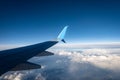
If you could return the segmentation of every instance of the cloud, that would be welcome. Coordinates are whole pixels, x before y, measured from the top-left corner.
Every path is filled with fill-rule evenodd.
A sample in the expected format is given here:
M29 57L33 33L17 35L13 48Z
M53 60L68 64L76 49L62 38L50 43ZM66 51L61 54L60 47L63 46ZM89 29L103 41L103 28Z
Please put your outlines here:
M62 44L58 44L53 47L53 48L57 48L58 50L58 48L63 49L67 48L66 49L81 48L88 48L86 49L93 48L120 48L120 42L109 42L111 43L107 42L95 42L97 43L93 42L95 43L74 43Z
M45 80L45 79L41 74L39 71L40 70L33 70L29 71L20 71L12 72L12 71L7 73L0 77L0 80Z
M49 49L48 51L54 52L56 54L53 56L39 57L35 57L29 60L35 63L39 64L43 66L42 69L41 69L26 71L9 72L4 75L0 78L2 80L81 80L79 79L84 80L108 80L110 79L115 80L119 80L120 78L119 76L120 72L120 66L119 68L120 62L120 48L101 48L83 49L76 48L72 49L65 49L67 48L62 49L58 48L60 49Z
M95 65L95 66L106 69L114 70L118 71L119 70L120 72L120 66L119 68L120 62L120 49L100 49L94 48L96 49L87 49L80 52L81 51L74 51L64 50L60 51L62 50L56 51L52 51L54 52L58 55L63 56L68 56L68 58L69 58L71 62L75 62L79 63L84 62L88 62Z

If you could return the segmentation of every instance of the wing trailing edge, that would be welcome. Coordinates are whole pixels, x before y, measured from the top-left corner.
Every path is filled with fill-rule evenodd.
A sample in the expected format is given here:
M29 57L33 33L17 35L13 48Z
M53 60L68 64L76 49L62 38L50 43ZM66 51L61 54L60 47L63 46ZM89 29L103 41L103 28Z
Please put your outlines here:
M26 63L22 63L18 65L12 69L10 70L12 71L25 70L38 69L42 67L40 65L28 62L24 62Z
M55 55L54 54L54 53L47 51L43 51L45 52L40 53L34 57L36 57L47 56Z

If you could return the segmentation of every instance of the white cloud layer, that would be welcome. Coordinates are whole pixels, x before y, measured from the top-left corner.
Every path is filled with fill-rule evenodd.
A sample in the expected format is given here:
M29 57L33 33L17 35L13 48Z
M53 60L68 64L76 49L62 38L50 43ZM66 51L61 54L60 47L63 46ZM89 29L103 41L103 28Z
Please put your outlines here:
M93 42L95 43L72 43L62 44L58 44L53 47L56 48L60 48L64 49L64 48L68 49L69 47L69 49L78 48L88 48L86 49L91 48L120 48L120 42L97 42L99 43L95 42L97 43Z
M120 49L99 49L95 48L97 49L88 49L81 51L83 52L77 51L68 51L70 50L66 51L67 50L60 51L62 50L56 51L52 51L54 52L58 55L64 56L68 56L72 63L73 62L78 62L76 63L87 62L93 64L98 67L106 69L114 70L118 71L119 70L120 72L120 66L119 68L120 62Z
M120 66L119 68L120 62L120 48L101 48L83 49L76 48L72 49L68 49L64 48L60 49L52 49L54 48L47 50L56 54L54 56L40 57L34 57L31 61L39 64L42 65L42 69L27 71L21 71L13 72L9 72L4 75L0 77L0 80L56 80L54 79L63 80L89 80L107 80L111 79L114 80L118 80L120 79L119 75L120 71ZM97 76L94 76L95 75Z

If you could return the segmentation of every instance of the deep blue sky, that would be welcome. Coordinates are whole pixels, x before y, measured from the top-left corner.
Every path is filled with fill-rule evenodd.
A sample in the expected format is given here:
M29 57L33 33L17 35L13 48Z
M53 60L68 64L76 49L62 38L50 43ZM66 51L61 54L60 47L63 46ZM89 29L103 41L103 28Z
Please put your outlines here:
M48 40L54 39L56 38L58 34L64 26L69 25L69 28L67 33L66 40L69 42L116 42L120 42L120 1L118 0L0 0L0 44L29 44L36 43Z

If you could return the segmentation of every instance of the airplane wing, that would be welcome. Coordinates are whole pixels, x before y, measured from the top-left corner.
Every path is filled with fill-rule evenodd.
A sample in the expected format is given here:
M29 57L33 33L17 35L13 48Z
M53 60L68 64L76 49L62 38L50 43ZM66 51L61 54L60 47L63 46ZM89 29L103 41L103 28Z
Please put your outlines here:
M32 63L26 61L34 56L42 56L53 55L53 53L45 51L47 49L56 44L60 41L66 42L64 41L64 37L67 29L67 26L66 26L59 35L57 39L53 41L47 41L45 42L32 45L18 48L12 49L1 51L0 52L0 75L1 75L6 72L10 70L15 70L13 71L20 70L27 70L40 68L42 66Z

